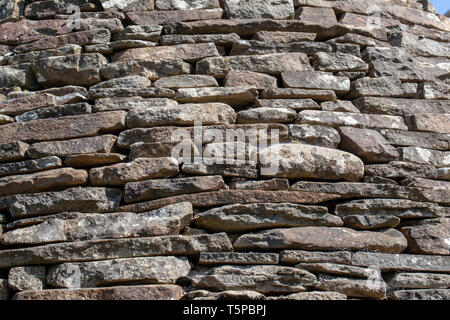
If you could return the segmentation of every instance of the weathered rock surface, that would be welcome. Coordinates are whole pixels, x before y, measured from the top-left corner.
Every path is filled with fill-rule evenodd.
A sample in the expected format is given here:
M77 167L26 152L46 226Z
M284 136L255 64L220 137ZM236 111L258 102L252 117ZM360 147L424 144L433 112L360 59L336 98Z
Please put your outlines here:
M394 229L388 229L382 232L360 231L355 231L349 228L335 227L303 227L299 228L276 229L249 234L241 236L235 241L234 246L236 250L249 251L247 250L280 249L322 250L365 250L382 252L399 253L405 250L407 245L406 240L400 232Z
M408 241L408 252L420 254L425 254L450 255L450 223L447 219L447 223L414 226L401 228L402 233L404 234Z
M378 176L386 178L403 178L420 177L434 179L437 175L436 168L432 166L428 165L423 165L411 163L409 162L393 161L387 164L383 164L365 165L365 174L369 176Z
M47 277L47 283L58 288L82 288L103 286L120 282L136 282L154 284L174 284L178 278L186 276L189 272L191 267L186 257L172 257L152 257L130 258L92 262L70 263L66 263L51 267L48 272ZM73 277L72 271L77 269L77 276Z
M314 286L316 279L314 275L306 271L289 267L275 266L220 266L194 274L192 278L195 288L210 289L217 291L232 290L251 290L266 294L275 293L290 293L306 291L308 287Z
M340 77L336 77L332 74L324 72L303 71L299 72L282 72L282 79L285 87L292 88L313 89L317 89L334 90L335 92L340 94L348 92L350 89L350 82L348 78Z
M280 261L286 264L309 263L324 263L345 264L350 264L351 260L351 253L347 251L325 252L316 251L318 252L311 251L291 250L285 250L280 253Z
M169 23L178 22L189 21L202 20L221 19L223 12L223 10L219 8L215 8L211 9L188 10L158 11L139 11L127 12L126 17L130 19L132 23L139 25L164 25ZM163 41L162 44L164 45L168 44ZM177 43L181 43L178 40Z
M416 114L408 116L407 121L408 125L411 130L420 131L430 132L434 132L446 134L450 133L450 113L443 114L439 114L421 113L420 114Z
M432 273L411 273L403 272L401 273L396 273L393 277L389 279L388 284L390 288L399 289L445 289L450 287L450 275L446 274Z
M62 167L62 162L60 158L53 156L43 158L34 160L29 160L18 162L0 164L0 177L22 174L28 174L36 172L59 168Z
M175 98L178 102L187 103L212 103L216 102L226 104L233 106L238 106L252 104L258 95L256 88L250 87L221 87L219 88L194 88L178 89Z
M64 164L69 167L78 168L83 168L87 167L88 168L92 167L109 165L118 163L123 162L126 158L126 156L121 154L115 153L90 153L88 154L70 155L65 158Z
M177 174L179 170L177 160L173 158L139 158L131 162L116 164L115 165L90 169L89 176L90 182L94 185L123 185L129 182L137 181L154 178L167 178Z
M205 158L199 163L183 163L182 170L184 174L191 175L221 175L225 177L241 177L246 178L253 179L258 177L258 172L257 163L253 161L241 160L227 159Z
M236 252L230 253L220 253L212 252L214 253L201 252L199 260L199 264L204 265L219 265L224 264L247 265L265 265L278 264L278 254L274 253L240 253Z
M295 178L313 178L337 180L343 179L349 181L356 181L362 178L363 174L363 164L361 160L352 154L333 149L299 144L283 144L269 147L260 152L260 160L262 164L261 175L270 177Z
M276 204L266 203L261 203L257 204L249 204L245 205L237 204L212 209L195 215L194 222L200 228L217 232L243 232L261 229L283 227L320 226L342 226L342 221L337 217L329 214L326 207L309 206L285 203Z
M298 300L316 301L326 300L324 301L333 300L347 300L347 296L344 294L336 292L324 291L311 291L309 292L303 292L295 293L285 296L278 296L268 297L268 300Z
M161 87L175 89L182 88L205 87L218 87L218 84L214 77L210 76L202 75L179 75L177 76L165 77L155 81L153 85L156 87Z
M261 0L251 1L225 0L224 4L226 16L233 19L252 19L259 18L282 19L289 19L293 18L294 14L294 9L293 2L289 0L273 1L265 1Z
M342 217L345 225L354 229L361 230L370 230L386 228L394 228L398 226L401 220L401 219L395 216L378 216L356 215L350 215Z
M79 289L68 289L31 291L27 291L18 293L14 296L14 300L180 300L183 294L183 290L180 286L172 285L143 285L141 286L122 286L101 288Z
M45 285L46 275L46 270L45 266L27 266L25 267L17 267L13 268L9 271L8 278L8 286L16 291L35 290L43 290Z
M1 143L0 146L0 162L5 162L21 160L21 159L25 158L25 154L29 147L29 145L21 141L14 141L16 142L5 143Z
M381 279L382 280L374 280L370 281L350 278L339 277L320 274L317 281L316 288L323 290L330 291L336 291L344 294L350 297L356 297L380 299L384 299L386 296L386 292L387 290L385 282Z
M390 296L391 299L398 300L448 300L450 296L450 289L421 289L419 290L402 290L394 291Z

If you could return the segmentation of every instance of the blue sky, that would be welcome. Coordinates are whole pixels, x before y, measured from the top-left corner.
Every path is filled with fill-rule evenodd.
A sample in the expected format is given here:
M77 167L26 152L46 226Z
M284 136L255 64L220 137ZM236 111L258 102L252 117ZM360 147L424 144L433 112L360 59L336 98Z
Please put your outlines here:
M439 13L444 14L450 9L450 0L430 0L430 2L434 5L436 9Z

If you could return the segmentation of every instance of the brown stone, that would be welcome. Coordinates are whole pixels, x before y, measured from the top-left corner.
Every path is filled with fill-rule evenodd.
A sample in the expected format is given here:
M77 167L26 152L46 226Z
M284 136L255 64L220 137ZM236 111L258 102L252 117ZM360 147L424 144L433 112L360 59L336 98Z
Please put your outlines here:
M124 161L127 157L124 155L116 153L87 153L89 154L70 155L65 158L64 163L66 167L80 168L100 166L115 164Z
M442 133L446 134L450 133L450 113L440 114L423 113L421 114L417 114L411 115L407 118L407 122L411 130Z
M7 115L17 115L32 110L45 107L53 106L57 105L57 100L55 96L48 94L44 93L40 94L35 94L21 98L5 100L0 103L0 113Z
M174 22L193 21L203 20L218 19L222 17L223 10L219 8L214 9L192 10L159 11L138 11L130 12L126 13L127 18L134 24L139 25L161 25Z
M264 74L247 71L229 71L225 79L225 87L232 87L247 86L254 87L261 90L271 88L276 88L278 87L276 78L272 76Z

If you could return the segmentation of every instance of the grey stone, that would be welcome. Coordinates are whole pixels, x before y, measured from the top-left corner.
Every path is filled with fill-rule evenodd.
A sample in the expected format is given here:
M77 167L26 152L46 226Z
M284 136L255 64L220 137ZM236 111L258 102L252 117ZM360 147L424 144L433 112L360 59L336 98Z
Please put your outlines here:
M364 78L358 79L351 84L351 96L355 98L368 96L381 97L399 97L397 98L411 97L415 95L417 91L417 85L412 83L402 83L398 78L392 77L386 77L372 78L366 77Z
M340 94L348 92L350 89L350 82L348 78L341 78L333 76L333 74L322 72L303 71L301 72L282 72L282 79L285 87L295 88L310 89L320 89L333 90Z
M320 42L307 42L309 41L286 43L268 42L252 40L240 40L233 43L233 47L230 56L247 55L261 55L275 53L293 53L297 52L306 54L311 55L315 54L319 52L331 52L332 50L331 46L328 44Z
M194 0L196 1L188 0L156 0L155 5L156 9L161 10L191 10L208 9L219 8L220 6L218 0Z
M280 108L286 107L297 111L313 109L319 109L319 105L315 101L311 99L258 99L255 104L255 106L260 107L268 107L277 108L282 107Z
M385 299L386 297L387 286L383 280L378 280L378 279L370 281L350 278L331 276L323 274L319 274L316 288L327 291L334 291L342 293L350 297L368 298L381 299Z
M289 108L278 108L262 107L257 108L253 108L248 110L239 111L237 114L237 123L245 123L249 124L254 123L289 123L294 121L297 115L295 111Z
M401 290L395 291L391 294L389 298L395 300L450 300L450 289L421 289L419 290Z
M423 165L406 162L397 161L393 161L388 164L383 164L365 165L365 174L368 176L378 176L386 178L402 178L421 177L425 178L434 179L437 177L437 172L435 167L428 165Z
M233 19L255 19L259 18L280 19L292 19L294 15L294 8L292 0L271 1L257 0L246 0L242 1L236 0L225 0L224 5L226 16Z
M154 82L153 86L158 87L169 88L173 89L184 88L207 87L218 87L218 84L214 77L210 76L202 75L176 75L178 76L165 77L158 80Z
M69 116L81 115L86 114L90 114L92 110L90 105L86 103L79 103L75 104L68 104L60 106L50 107L43 108L27 112L15 117L16 122L24 122L34 120L42 119L55 118Z
M342 217L346 227L347 226L359 230L370 230L386 228L394 228L398 226L400 222L401 218L394 216L377 216L355 215L350 215Z
M201 163L184 163L182 167L183 173L190 175L221 175L227 177L258 178L258 172L257 163L253 161L226 159L204 158Z
M206 252L202 252L200 255L199 262L200 265L220 265L224 264L243 265L265 265L278 264L279 255L275 253L241 253L237 252L229 253L218 253L214 252L210 253Z
M60 158L53 156L42 158L41 159L29 160L11 163L0 164L0 177L8 176L11 175L28 174L36 172L54 169L62 167L62 162Z
M46 271L45 266L28 266L24 267L17 267L10 269L8 276L8 284L12 289L16 291L35 290L43 290L45 285Z
M351 253L347 251L324 252L316 251L287 250L285 250L280 253L280 261L286 264L309 263L327 263L342 264L346 265L351 263Z
M362 71L367 72L369 68L368 64L361 59L353 55L342 53L333 53L319 52L314 56L316 67L321 71L331 72L348 71Z
M450 288L450 274L428 273L415 273L401 272L393 275L387 282L390 288L399 289L445 289Z
M0 162L7 162L20 160L25 158L26 151L28 150L29 146L29 145L23 142L19 141L14 141L16 142L5 143L1 143L0 146Z
M232 106L239 106L253 104L259 94L255 87L218 87L216 88L186 88L178 89L175 98L178 102L187 103L221 103L228 104Z
M289 131L293 141L297 141L313 145L330 148L337 148L341 140L340 136L337 130L328 127L316 125L302 124L298 125L294 124L289 126Z

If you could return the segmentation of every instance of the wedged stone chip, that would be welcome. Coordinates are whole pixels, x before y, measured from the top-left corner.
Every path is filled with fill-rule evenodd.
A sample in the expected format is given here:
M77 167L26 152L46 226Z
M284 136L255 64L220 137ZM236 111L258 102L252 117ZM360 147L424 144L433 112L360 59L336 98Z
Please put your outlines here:
M450 104L444 100L429 100L409 99L378 97L362 97L352 101L360 110L360 111L365 113L382 114L397 115L401 116L413 114L428 113L443 114L450 113Z
M440 300L450 300L450 289L420 289L418 290L403 290L393 291L389 296L390 299L397 300L435 300L433 301Z
M239 190L287 190L289 187L289 180L287 179L274 178L269 180L253 180L233 181L229 183L230 189Z
M242 265L265 265L278 264L279 255L275 253L240 253L236 252L230 253L213 253L203 252L200 254L199 263L201 265L221 265L225 264Z
M21 160L25 158L26 151L28 150L29 146L29 145L21 141L13 141L15 142L5 143L0 143L0 163Z
M423 83L419 85L418 90L418 98L424 99L435 100L440 100L438 99L446 100L450 100L450 85L445 83L437 82L433 82L435 83ZM449 53L450 51L450 46L449 48Z
M301 124L310 124L321 125L331 127L352 126L352 127L372 129L388 129L407 130L408 128L404 122L403 117L395 116L372 114L368 114L343 112L319 111L315 110L304 110L299 113L297 122Z
M45 285L46 274L46 270L45 266L28 266L24 267L17 267L10 269L8 276L8 286L16 291L35 290L43 290Z
M242 300L246 301L253 300L265 300L266 298L264 295L258 292L247 290L229 290L221 292L212 292L205 290L194 290L186 294L183 298L185 300Z
M391 145L396 146L407 146L438 150L442 150L444 151L449 150L450 142L450 136L446 134L435 133L431 132L417 132L398 130L390 130L386 129L379 131L386 139Z
M192 275L191 278L195 288L202 289L211 289L215 291L236 290L250 290L259 292L264 294L277 293L291 293L307 291L307 287L315 286L316 281L316 277L312 274L304 270L288 267L263 265L261 266L222 266L204 270Z
M55 49L69 44L73 44L81 46L90 45L101 44L105 44L109 43L111 36L110 30L105 29L100 29L96 30L89 30L71 33L63 35L53 37L49 37L30 43L17 46L13 51L19 54L34 51L39 51L51 49Z
M41 159L21 161L21 162L8 163L0 164L0 177L22 174L27 174L47 170L54 169L62 167L62 162L60 158L53 156L42 158Z
M231 124L236 122L236 112L228 104L211 102L209 103L201 103L195 104L193 103L174 106L169 105L159 107L157 106L149 108L134 108L127 114L127 125L129 128L150 127L177 125L185 126L188 125L192 125L197 121L201 122L202 124L209 125Z
M168 57L178 58L188 62L196 62L205 58L219 56L216 46L212 43L201 43L197 44L183 44L171 46L164 46L141 48L129 49L115 54L112 59L112 62L121 62L129 60L141 60L152 61L164 59Z
M0 127L0 143L4 143L16 141L34 142L60 140L93 136L104 133L107 133L125 129L125 122L126 112L122 111L112 111L110 112L104 112L85 115L71 116L52 119L43 119L24 122L7 124Z
M240 177L253 179L258 178L258 170L256 162L252 161L229 159L204 158L201 162L202 163L188 162L183 163L182 168L182 172L188 175L221 175L227 177Z
M450 163L450 152L445 152L415 147L405 147L400 149L400 153L401 151L403 161L412 162L420 164L430 165L434 166L438 168L441 167L447 167Z
M261 172L261 176L272 177L277 177L293 179L298 178L308 178L337 180L358 181L364 176L364 164L360 159L353 155L340 150L300 144L289 143L285 144L271 146L265 149L260 152Z
M439 224L423 225L405 227L401 228L402 233L403 233L408 241L408 252L412 253L423 254L446 255L450 255L450 222L448 221Z
M220 206L239 203L243 204L254 203L267 203L265 202L281 203L286 202L291 203L314 204L327 201L340 197L332 194L311 193L298 191L288 191L242 190L220 190L222 191L204 192L195 194L183 195L160 199L121 207L119 211L126 212L141 212L158 208L171 204L182 202L191 202L194 207L207 207Z
M161 45L165 46L172 45L184 44L207 43L213 43L217 46L232 46L234 42L241 40L241 38L235 32L230 34L210 34L188 35L177 35L179 34L171 35L165 35L161 37Z
M254 139L267 139L269 142L275 139L273 136L277 137L280 142L288 141L288 130L287 126L280 124L238 124L234 125L220 125L196 127L183 127L183 128L171 126L148 128L139 128L123 131L119 136L117 143L120 148L128 148L132 145L139 142L146 143L179 142L186 140L190 140L194 142L198 141L204 144L215 142L217 138L211 133L216 132L225 137L227 132L233 132L238 140L248 142ZM195 140L196 134L200 135L199 140Z
M170 76L189 73L191 68L190 64L183 62L183 59L168 59L164 56L163 60L130 60L121 62L109 63L101 68L101 74L104 78L109 79L117 78L134 75L145 77L151 80L156 80L162 77Z
M275 108L282 107L280 108L286 107L298 111L310 109L320 109L319 105L312 99L259 99L255 102L255 106L260 107L271 107Z
M149 108L157 106L175 106L179 104L177 102L167 98L144 98L138 96L134 97L121 97L101 98L96 100L95 104L92 108L92 112L97 112L119 110L130 110L134 108Z
M301 227L297 228L275 229L242 235L234 243L234 249L240 251L275 249L290 249L313 250L353 250L357 251L362 250L393 253L401 253L407 248L407 242L403 235L398 231L394 229L388 229L380 232L366 231L356 231L350 228L338 227Z
M360 113L359 109L356 108L352 103L353 102L348 101L336 100L338 101L328 102L322 102L320 106L323 111L345 112L356 113Z
M216 102L221 103L228 104L232 106L237 106L253 104L258 95L258 91L253 87L243 86L245 87L234 87L200 88L184 88L178 89L175 98L178 102L187 103L212 103Z
M123 286L99 288L81 289L65 289L32 291L28 291L17 293L13 298L16 300L180 300L183 295L183 291L182 287L174 285L141 285L139 286Z
M77 170L70 168L63 168L59 169L55 169L47 171L39 172L33 174L15 175L0 178L0 196L38 192L60 187L69 187L80 186L87 182L88 175L86 171L82 170Z
M337 264L325 262L326 263L300 263L295 266L297 268L304 269L311 272L318 273L330 274L335 275L346 276L354 278L359 278L366 279L380 275L381 277L379 270L372 268L365 268L342 264Z
M261 55L275 53L293 53L297 52L306 54L311 55L315 54L319 52L331 52L332 49L330 45L325 43L319 42L308 42L308 41L285 43L267 42L252 40L240 40L233 43L233 46L229 56L252 55Z
M49 107L29 111L15 117L16 122L24 122L34 120L42 119L55 118L69 116L74 116L78 115L89 114L93 112L90 104L86 103L79 103L75 104L67 104L59 106Z
M417 92L417 85L412 83L402 83L398 78L392 77L384 77L374 78L364 77L352 82L351 85L350 95L355 98L370 96L377 97L396 97L401 98L410 97L414 96Z
M0 113L7 115L14 115L21 114L28 111L35 109L40 108L51 106L55 106L57 104L57 100L55 96L45 93L34 94L20 98L4 100L5 101L0 102Z
M407 117L407 123L411 130L420 131L441 133L444 134L450 134L450 113L442 114L420 113L422 114L417 114L411 115Z
M350 297L370 298L379 299L386 299L386 294L387 288L386 284L383 280L375 279L369 281L360 279L349 278L333 276L323 274L319 274L315 288L322 290L329 291L334 291L342 293Z
M426 255L400 254L372 253L362 252L352 253L352 265L363 266L370 266L379 267L383 272L396 271L410 271L437 272L450 273L450 256Z
M133 0L129 1L111 0L100 0L101 6L102 4L103 9L107 10L110 9L117 9L121 11L132 11L136 10L137 11L154 10L154 1L152 0Z
M365 199L363 200L354 200L341 204L337 204L335 212L338 216L358 215L385 216L396 216L403 219L424 218L434 218L444 216L444 209L435 203L418 202L402 199Z
M32 63L33 70L40 85L47 87L69 85L73 85L88 86L93 85L101 81L101 76L100 71L101 67L107 64L106 58L100 54L96 53L85 53L87 54L76 55L72 55L61 57L51 57L38 60Z
M333 128L322 126L316 125L302 124L300 125L294 124L289 126L289 131L290 135L294 141L299 141L307 144L314 145L322 147L331 148L337 148L341 140L340 136L337 130Z
M137 182L130 182L125 185L124 200L128 203L161 198L183 194L196 193L208 191L215 191L220 189L224 186L224 182L221 176L205 176L203 177L193 177L169 179L165 179L149 180Z
M354 154L362 159L366 163L380 163L392 161L398 159L400 155L396 148L390 145L388 141L377 131L368 129L364 129L349 127L340 127L338 129L341 139L340 148Z
M426 273L413 273L401 272L393 275L387 282L390 288L399 289L443 289L450 288L450 274Z
M296 300L319 301L324 300L328 301L329 300L347 300L347 296L344 294L336 292L324 291L311 291L309 292L303 292L295 293L285 296L281 296L267 297L268 300L290 300L288 301Z
M294 8L292 0L271 1L259 0L246 1L232 0L225 0L224 5L225 13L227 18L238 19L254 19L258 18L281 19L292 19L294 15Z
M126 13L126 17L130 20L132 24L139 25L164 25L169 23L187 21L208 20L215 19L219 19L222 17L223 11L221 8L216 8L212 9L188 10L160 11L135 11ZM163 39L162 44L167 45Z
M276 88L278 87L276 78L272 76L260 73L249 71L236 71L230 70L227 74L224 81L225 81L224 86L227 87L232 87L247 86L254 87L261 90L269 88Z
M91 169L89 173L89 178L92 185L123 185L129 182L137 181L155 178L167 178L177 174L179 170L177 160L173 158L139 158L131 162L116 164L114 165Z
M179 75L177 76L165 77L158 80L152 85L156 87L161 87L174 89L183 88L208 87L217 87L219 86L217 82L214 77L210 76L202 75Z
M0 268L10 268L16 266L20 266L42 264L55 264L65 262L75 262L151 256L170 255L174 255L187 256L199 254L201 252L229 252L233 250L232 245L228 237L224 232L218 234L190 235L174 235L145 238L115 239L97 240L54 244L18 249L0 251Z
M110 152L117 138L115 135L105 135L104 136L100 136L77 139L60 141L42 142L31 145L27 152L28 156L35 159L50 156L55 156L64 157L70 155L89 153L106 153Z
M233 70L242 71L251 71L261 73L266 73L272 75L278 75L286 71L295 71L312 70L307 55L303 53L275 53L271 54L248 56L240 56L218 57L204 59L198 62L196 66L196 72L199 74L204 74L213 76L217 78L224 78L228 72Z
M156 9L161 10L192 10L207 9L220 8L219 0L198 0L194 1L190 0L155 0L155 5Z
M87 154L72 155L67 156L64 161L64 165L68 167L79 168L84 168L88 167L103 166L114 164L124 161L127 157L124 155L116 153L91 153Z
M93 188L85 187L83 188L75 188L57 192L34 193L27 195L17 195L11 197L12 203L8 208L12 218L17 219L68 211L91 212L104 212L111 211L119 207L122 195L121 191L116 189L98 188Z
M394 228L399 225L401 218L394 216L376 216L354 215L351 215L342 217L346 227L347 226L357 230L370 230L386 228Z
M287 227L320 226L343 226L342 220L334 215L329 215L326 207L310 206L306 206L297 204L285 203L274 204L272 203L259 203L257 204L237 204L216 208L196 214L194 218L194 223L200 228L217 232L221 231L230 232L243 232L261 229Z
M351 71L362 71L367 72L369 68L368 64L361 59L353 55L342 53L334 53L318 52L314 57L315 65L319 71L324 71L328 72Z
M251 108L253 109L239 111L237 114L237 123L244 123L248 124L255 123L289 123L294 121L298 114L293 110L289 108L283 108L261 107L258 108Z
M311 251L291 250L285 250L280 253L280 262L287 264L308 263L327 263L342 264L346 265L351 263L351 253L347 251L325 252L316 251L318 252Z
M387 164L383 164L365 165L365 174L368 176L378 176L386 178L402 178L421 177L425 178L434 179L437 177L437 172L435 166L426 165L422 165L408 162L394 161Z
M260 31L255 34L252 39L258 41L269 42L286 43L293 42L310 41L314 41L316 37L316 33L295 32L271 31Z
M187 276L191 268L190 264L186 257L172 257L149 257L118 259L105 261L70 263L66 263L59 265L50 267L47 276L47 283L58 288L81 288L105 286L119 282L128 282L158 284L174 284L179 278ZM77 269L77 277L73 277L72 271Z

